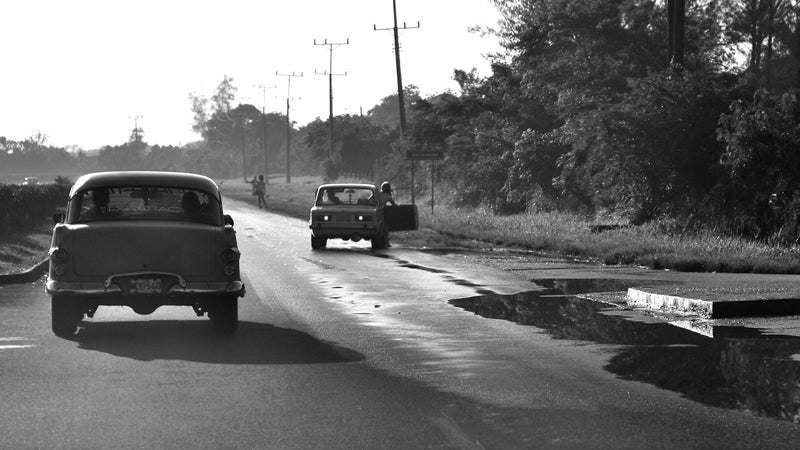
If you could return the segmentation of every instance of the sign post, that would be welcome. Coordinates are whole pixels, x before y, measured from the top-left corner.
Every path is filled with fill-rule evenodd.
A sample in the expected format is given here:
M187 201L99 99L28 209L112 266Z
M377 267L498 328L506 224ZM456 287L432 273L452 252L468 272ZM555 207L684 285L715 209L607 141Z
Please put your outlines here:
M431 213L434 214L434 186L435 160L444 160L444 151L436 150L410 150L406 152L408 161L409 159L412 163L412 169L413 167L414 161L421 160L429 160L432 162L431 171ZM413 180L412 183L412 200L414 197L414 191Z

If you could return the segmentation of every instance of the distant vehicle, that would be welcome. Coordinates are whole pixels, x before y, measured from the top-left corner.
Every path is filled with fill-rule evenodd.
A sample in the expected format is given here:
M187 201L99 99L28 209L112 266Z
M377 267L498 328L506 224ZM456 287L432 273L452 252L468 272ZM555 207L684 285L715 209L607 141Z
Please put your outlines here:
M25 177L23 182L22 185L30 186L31 185L38 185L39 181L37 177Z
M244 296L245 290L239 271L239 251L231 217L223 212L218 186L209 178L194 173L143 172L107 172L84 175L77 180L71 189L65 214L56 214L49 259L49 272L45 290L51 297L52 331L59 336L72 335L85 315L92 317L99 306L127 306L140 315L150 314L163 305L191 306L199 317L207 313L216 330L227 333L235 332L238 324L238 298Z
M388 232L393 231L414 230L418 229L418 218L416 205L384 206L378 201L379 188L370 184L352 184L336 183L320 185L316 190L315 203L310 211L309 226L311 230L311 247L315 250L326 247L328 239L340 239L358 242L363 239L371 241L372 250L385 249L388 245Z

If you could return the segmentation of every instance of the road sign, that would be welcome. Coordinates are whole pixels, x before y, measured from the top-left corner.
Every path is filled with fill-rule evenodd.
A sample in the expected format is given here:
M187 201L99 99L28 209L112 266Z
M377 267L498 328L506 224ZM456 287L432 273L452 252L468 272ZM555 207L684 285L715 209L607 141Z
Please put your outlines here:
M411 151L407 151L407 159L412 160L440 160L444 159L444 151L417 151L413 150Z

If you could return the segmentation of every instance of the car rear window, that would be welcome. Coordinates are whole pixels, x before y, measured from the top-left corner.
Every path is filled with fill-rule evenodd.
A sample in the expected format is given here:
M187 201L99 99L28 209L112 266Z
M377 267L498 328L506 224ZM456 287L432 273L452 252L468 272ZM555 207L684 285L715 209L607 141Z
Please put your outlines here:
M362 205L375 206L376 204L372 189L362 188L335 187L333 188L324 188L319 190L315 205Z
M71 223L113 220L150 220L185 221L217 225L221 225L221 207L216 197L205 192L188 188L148 186L111 186L85 190L77 193L70 201L68 209L68 219Z

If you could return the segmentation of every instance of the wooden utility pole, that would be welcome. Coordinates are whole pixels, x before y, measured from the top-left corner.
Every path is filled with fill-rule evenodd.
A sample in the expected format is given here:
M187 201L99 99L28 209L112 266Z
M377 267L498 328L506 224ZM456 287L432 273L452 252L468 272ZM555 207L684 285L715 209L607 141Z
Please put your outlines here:
M240 102L238 109L239 120L240 130L240 140L242 156L243 174L244 181L247 182L247 176L246 148L245 125L245 119L242 108Z
M264 170L265 184L269 184L268 146L267 141L268 134L267 133L267 126L265 109L266 101L266 89L272 89L277 88L277 85L269 86L260 85L256 86L253 86L262 89L262 122L263 144L262 142L264 165Z
M332 66L332 60L333 50L340 46L349 44L349 38L343 43L329 43L326 38L323 43L318 43L314 39L314 45L328 46L329 52L329 69L320 73L315 71L316 74L323 75L328 75L329 81L329 121L328 125L329 137L329 157L332 157L333 153L333 97L332 80L334 75L341 76L346 76L347 72L340 74L333 73Z
M406 135L406 121L405 106L402 77L400 58L400 47L398 29L406 30L421 27L418 21L416 26L409 27L404 22L401 28L398 27L396 6L396 0L393 0L393 13L394 25L390 28L378 28L374 24L374 30L378 31L393 30L395 60L398 97L400 120L400 129L401 139L404 139ZM415 204L414 181L414 160L411 160L411 203Z
M686 0L668 0L667 3L669 31L668 34L669 44L668 42L669 64L683 65L684 61L685 39L685 10Z
M291 130L290 111L291 89L291 79L294 77L303 77L302 71L299 75L294 72L290 74L282 74L276 71L276 75L287 77L287 86L286 109L286 182L287 184L291 183L291 165L290 161L291 159L290 152Z

